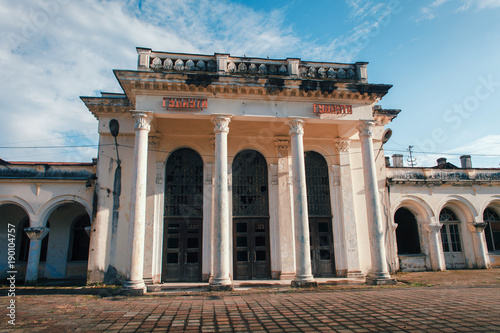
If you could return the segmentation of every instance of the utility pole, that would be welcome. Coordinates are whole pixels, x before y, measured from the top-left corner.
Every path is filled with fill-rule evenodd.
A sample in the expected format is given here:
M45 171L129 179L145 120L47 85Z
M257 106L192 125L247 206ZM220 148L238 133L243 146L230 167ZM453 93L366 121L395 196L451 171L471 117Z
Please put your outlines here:
M412 153L413 146L410 145L408 148L409 153L410 157L407 160L407 161L411 167L413 167L417 164L416 162L416 158L413 158Z

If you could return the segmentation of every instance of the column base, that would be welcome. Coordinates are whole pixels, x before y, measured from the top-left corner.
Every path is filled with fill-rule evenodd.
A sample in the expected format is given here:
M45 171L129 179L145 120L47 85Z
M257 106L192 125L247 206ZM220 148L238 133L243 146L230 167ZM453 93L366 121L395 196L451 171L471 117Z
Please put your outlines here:
M281 273L279 279L282 280L293 280L295 277L295 273Z
M293 280L291 283L291 287L294 288L314 288L318 286L317 282L313 280L314 281L301 281Z
M360 271L348 271L346 277L349 278L355 278L360 279L365 278L364 274Z
M144 280L143 280L145 285L153 285L154 283L153 278L144 278Z
M390 277L388 278L366 277L366 284L371 285L393 285L397 284L397 280Z
M138 280L140 281L126 281L123 286L121 290L121 294L128 295L137 296L144 295L146 291L146 287L143 280Z
M234 288L233 284L219 285L211 285L210 283L209 287L209 291L233 291L234 289Z

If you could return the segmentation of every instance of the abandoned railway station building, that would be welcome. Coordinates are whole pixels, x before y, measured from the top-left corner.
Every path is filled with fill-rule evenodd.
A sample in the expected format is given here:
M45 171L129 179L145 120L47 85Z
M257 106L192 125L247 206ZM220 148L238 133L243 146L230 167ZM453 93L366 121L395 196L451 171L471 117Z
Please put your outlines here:
M15 226L15 258L8 258L8 246L1 245L0 274L4 279L13 260L18 276L30 284L40 279L86 278L88 283L123 283L124 291L141 294L150 285L183 281L208 282L211 290L231 290L234 280L288 279L295 286L314 285L317 278L365 278L375 284L391 283L394 271L442 270L458 268L488 268L500 264L500 169L474 169L470 156L462 156L460 168L440 158L436 167L422 168L403 167L402 156L385 157L383 146L392 133L385 127L400 113L377 105L392 85L367 83L367 63L347 64L303 61L294 57L282 60L236 57L226 54L205 55L169 53L138 47L138 70L114 70L123 93L102 93L100 97L81 97L88 109L98 120L99 145L97 158L90 163L26 163L1 161L0 170L1 244L9 243L8 226Z

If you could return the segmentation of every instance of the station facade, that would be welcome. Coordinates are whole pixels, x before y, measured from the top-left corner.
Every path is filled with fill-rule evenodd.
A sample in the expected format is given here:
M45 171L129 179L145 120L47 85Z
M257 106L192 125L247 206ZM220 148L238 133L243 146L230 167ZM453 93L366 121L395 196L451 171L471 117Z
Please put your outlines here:
M498 233L497 223L483 219L484 211L496 218L499 183L494 169L477 172L470 168L455 173L470 177L458 187L431 181L432 171L387 166L382 145L388 137L385 127L398 115L399 110L387 110L376 105L390 89L391 85L367 83L367 63L343 64L305 61L289 58L284 60L234 57L227 54L201 55L158 52L138 47L138 70L114 70L123 92L119 94L104 93L99 97L82 97L83 102L98 120L99 148L96 163L82 168L91 168L79 193L71 193L75 199L71 201L89 221L77 224L89 232L87 283L124 283L124 289L131 293L143 293L146 285L183 281L209 281L212 290L231 289L233 280L285 279L297 286L311 285L320 277L367 277L372 284L392 283L390 273L399 269L420 270L459 268L447 253L457 253L455 221L459 221L465 267L490 267ZM15 218L19 231L29 219L29 257L25 265L27 281L52 277L47 269L39 270L44 232L52 233L54 223L47 225L49 212L33 218L24 194L13 196L3 184L14 181L1 177L0 209L18 210L25 220ZM37 183L33 178L18 176L16 182ZM66 249L74 245L73 236L67 236ZM67 255L64 276L68 278L69 249ZM411 176L419 172L424 175L415 182ZM49 198L64 208L69 203ZM487 244L485 229L492 235ZM401 234L403 229L417 237ZM419 246L406 244L417 240Z

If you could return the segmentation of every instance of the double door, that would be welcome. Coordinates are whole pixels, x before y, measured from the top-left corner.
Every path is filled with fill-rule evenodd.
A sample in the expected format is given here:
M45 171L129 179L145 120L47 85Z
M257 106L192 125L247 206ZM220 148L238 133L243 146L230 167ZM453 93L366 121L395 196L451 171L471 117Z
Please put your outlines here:
M169 282L190 282L201 281L201 255L202 219L196 218L166 218L164 226L163 266L162 273L162 281Z
M269 218L234 218L233 223L233 245L234 253L233 257L234 279L244 280L259 279L270 279L269 228Z
M335 276L334 249L331 217L309 217L310 243L311 263L312 273L314 277L330 277Z
M445 259L446 269L457 269L466 268L466 263L465 256L463 252L460 231L460 223L444 223L441 229L441 235L443 250Z

